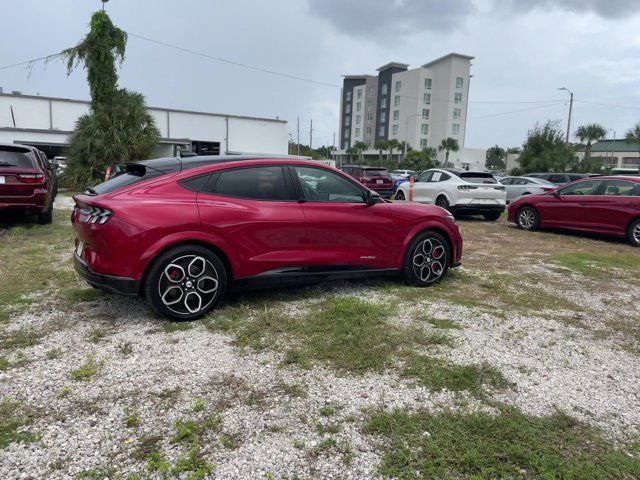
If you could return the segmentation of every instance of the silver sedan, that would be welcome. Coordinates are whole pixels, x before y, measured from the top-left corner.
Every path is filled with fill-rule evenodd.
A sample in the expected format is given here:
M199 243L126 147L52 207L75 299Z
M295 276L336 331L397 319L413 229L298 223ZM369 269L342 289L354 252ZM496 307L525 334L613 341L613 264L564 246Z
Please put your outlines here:
M506 201L509 203L520 196L541 193L555 189L555 185L545 180L522 176L509 176L499 180L500 183L506 186Z

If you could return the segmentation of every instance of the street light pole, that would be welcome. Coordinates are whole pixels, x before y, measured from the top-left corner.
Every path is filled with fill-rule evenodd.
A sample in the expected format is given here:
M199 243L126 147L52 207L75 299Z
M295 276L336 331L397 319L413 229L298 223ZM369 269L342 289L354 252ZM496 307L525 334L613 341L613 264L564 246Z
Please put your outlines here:
M568 146L569 142L570 135L571 121L572 116L573 98L574 96L572 91L565 87L562 87L557 90L563 90L569 92L570 96L570 102L568 118L567 130L566 139L566 143Z

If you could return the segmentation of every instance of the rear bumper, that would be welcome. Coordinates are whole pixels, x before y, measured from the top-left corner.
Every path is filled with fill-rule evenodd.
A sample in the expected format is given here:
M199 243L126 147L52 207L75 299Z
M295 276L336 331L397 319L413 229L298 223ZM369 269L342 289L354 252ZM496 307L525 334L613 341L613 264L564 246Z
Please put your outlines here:
M117 294L129 296L135 296L139 295L140 281L130 278L99 274L92 271L86 263L74 253L74 268L79 275L91 285Z
M449 209L451 213L458 214L465 214L469 215L489 213L497 212L502 213L505 209L505 205L495 205L473 204L468 204L466 205L458 205L450 206Z
M4 213L15 212L24 212L28 214L35 214L44 213L48 207L46 194L35 194L35 195L20 197L14 197L0 196L0 212Z

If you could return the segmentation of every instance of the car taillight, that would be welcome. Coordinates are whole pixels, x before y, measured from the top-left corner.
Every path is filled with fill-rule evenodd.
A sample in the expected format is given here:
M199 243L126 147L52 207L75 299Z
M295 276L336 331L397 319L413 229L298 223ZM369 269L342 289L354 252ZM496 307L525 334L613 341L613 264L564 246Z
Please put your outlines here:
M459 187L458 185L458 190L463 191L468 191L473 189L477 189L477 187L476 186L468 185L460 185Z
M112 211L104 208L92 206L88 206L80 209L80 221L84 223L95 224L95 223L102 224L106 223L112 215Z
M363 177L359 178L359 180L361 183L370 182L371 180L371 178L369 177Z
M45 183L45 178L44 174L38 173L36 174L19 174L18 176L20 180L24 183L36 184L40 184Z

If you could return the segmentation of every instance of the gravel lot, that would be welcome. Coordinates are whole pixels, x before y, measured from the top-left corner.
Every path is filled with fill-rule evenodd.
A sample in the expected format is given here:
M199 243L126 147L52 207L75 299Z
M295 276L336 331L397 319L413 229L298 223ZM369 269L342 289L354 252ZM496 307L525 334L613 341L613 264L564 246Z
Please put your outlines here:
M16 405L16 414L25 420L16 432L32 435L31 441L12 441L0 451L0 478L163 478L162 470L149 467L156 451L168 465L176 465L197 446L197 456L206 463L198 473L209 478L377 478L382 457L379 439L362 432L369 411L376 408L460 412L493 411L493 401L516 407L533 418L561 411L599 430L612 445L624 447L639 439L640 417L640 280L637 275L640 252L618 241L554 233L526 234L503 222L460 221L467 246L462 268L436 288L413 291L398 282L351 282L272 292L249 293L230 299L222 314L231 310L250 317L268 309L276 318L313 311L323 301L344 298L358 299L376 307L397 306L387 323L396 328L416 328L428 334L446 333L448 343L429 347L430 355L454 365L489 364L507 380L509 388L484 387L482 395L447 389L433 390L402 373L400 357L379 371L347 372L319 360L306 369L287 361L286 350L266 339L262 350L239 344L237 331L217 328L215 318L187 324L172 324L151 314L144 301L94 293L70 274L71 243L64 244L71 200L61 195L56 203L60 236L50 241L44 232L37 240L51 245L31 254L42 263L46 283L37 282L5 305L9 317L0 327L6 366L0 369L0 398ZM0 229L0 276L9 275L13 259L28 253L13 250L46 227ZM15 345L9 341L25 331L33 334L34 340ZM193 428L181 440L178 426L190 421ZM65 290L59 288L58 270L64 272ZM581 263L572 263L572 253L581 253ZM607 251L606 263L597 256Z

